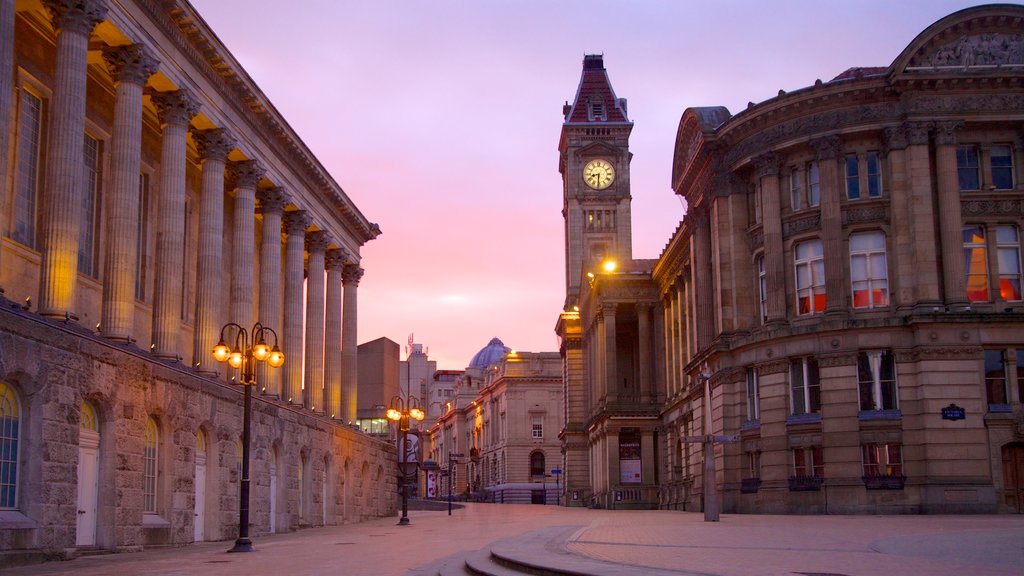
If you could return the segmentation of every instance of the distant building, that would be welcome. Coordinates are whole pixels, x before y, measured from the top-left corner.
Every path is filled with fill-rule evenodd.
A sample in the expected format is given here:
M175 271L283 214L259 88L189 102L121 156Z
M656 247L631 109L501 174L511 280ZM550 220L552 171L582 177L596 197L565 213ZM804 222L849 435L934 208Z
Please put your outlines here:
M400 345L390 339L383 337L358 345L359 363L358 403L356 424L359 429L370 434L388 436L389 422L385 416L386 410L393 397L399 396Z
M404 400L409 396L416 397L422 410L427 411L426 400L429 396L429 386L437 369L436 362L428 359L428 349L422 344L413 342L413 337L411 334L406 349L406 360L401 361L399 372L399 394Z
M567 417L562 433L567 489L592 506L700 510L714 491L726 512L803 513L889 513L1024 512L1024 298L1021 287L1021 231L1024 226L1024 84L1024 6L987 4L947 15L921 33L886 67L853 69L733 113L722 107L686 108L678 126L671 183L688 210L658 260L632 260L621 237L629 194L627 137L631 128L623 101L614 97L600 56L587 56L577 98L566 107L560 149L565 199L568 299L557 324L564 364ZM714 433L715 478L707 478L701 442Z

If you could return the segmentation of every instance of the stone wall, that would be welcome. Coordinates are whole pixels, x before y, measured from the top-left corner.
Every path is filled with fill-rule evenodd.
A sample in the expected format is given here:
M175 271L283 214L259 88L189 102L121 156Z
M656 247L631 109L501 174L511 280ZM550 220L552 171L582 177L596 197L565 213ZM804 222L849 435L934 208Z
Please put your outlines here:
M239 442L242 433L243 389L225 381L199 377L183 365L154 361L146 351L101 340L80 325L43 319L0 297L0 379L14 389L20 403L21 421L17 510L0 512L0 552L19 550L61 556L76 546L80 417L83 401L88 401L96 410L100 442L96 547L117 550L135 550L148 546L179 546L195 541L197 432L204 434L207 449L203 540L234 539L238 532ZM253 399L251 458L250 535L256 537L270 532L271 462L276 462L276 532L292 531L304 527L357 521L395 514L395 448L346 426L257 392ZM144 513L144 450L147 420L152 417L159 429L156 514Z

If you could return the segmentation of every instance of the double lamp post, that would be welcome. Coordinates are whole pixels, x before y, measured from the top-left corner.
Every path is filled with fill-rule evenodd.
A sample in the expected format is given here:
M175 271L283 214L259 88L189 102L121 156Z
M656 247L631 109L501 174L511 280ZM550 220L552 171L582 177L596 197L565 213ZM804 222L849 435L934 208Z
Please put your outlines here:
M401 434L401 438L398 453L398 472L399 486L402 498L402 515L397 525L409 525L408 510L408 492L409 476L415 477L419 459L410 459L410 448L408 444L408 435L411 419L422 421L425 416L417 398L413 396L409 396L405 399L395 395L391 401L389 408L386 413L388 419L397 422Z
M276 331L257 322L250 331L235 323L229 323L222 327L219 342L212 350L213 356L218 362L227 362L232 368L241 370L239 382L244 388L242 455L242 467L240 485L239 533L233 548L227 552L250 552L254 550L252 543L248 536L250 483L249 467L250 455L251 405L252 389L256 384L255 377L255 367L257 362L265 362L274 369L284 364L284 355L278 346ZM230 329L234 329L234 346L229 348L225 340L225 333L230 334ZM273 346L267 343L267 336L273 336Z

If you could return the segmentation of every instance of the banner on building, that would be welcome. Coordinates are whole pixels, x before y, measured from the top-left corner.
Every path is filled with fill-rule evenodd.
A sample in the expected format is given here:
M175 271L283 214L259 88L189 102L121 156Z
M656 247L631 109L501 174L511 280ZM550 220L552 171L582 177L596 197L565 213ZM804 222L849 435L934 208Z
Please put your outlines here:
M619 457L620 483L642 483L641 464L641 440L639 428L624 428L620 431L619 438Z

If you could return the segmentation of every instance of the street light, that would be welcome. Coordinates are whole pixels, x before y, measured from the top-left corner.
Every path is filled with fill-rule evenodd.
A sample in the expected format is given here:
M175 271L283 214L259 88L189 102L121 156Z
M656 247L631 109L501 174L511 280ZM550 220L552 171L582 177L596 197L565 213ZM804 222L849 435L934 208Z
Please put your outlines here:
M712 415L711 404L711 382L713 374L705 362L697 378L703 385L703 399L704 411L702 416L704 436L704 475L703 484L704 506L704 522L719 522L719 514L717 494L715 457L714 452L714 439L712 432L710 419Z
M426 415L419 406L419 401L415 396L410 396L406 399L396 396L391 399L390 406L386 413L387 418L398 423L399 429L402 432L398 458L400 485L402 497L402 515L397 525L409 525L408 510L408 477L415 474L417 462L409 462L408 432L410 428L410 419L422 421Z
M263 361L275 369L284 364L284 355L278 346L276 331L257 322L249 332L236 323L228 323L222 327L218 344L212 350L213 358L219 362L226 362L233 368L241 370L239 382L244 388L242 457L242 475L240 486L239 535L233 548L227 552L248 552L255 551L248 536L249 514L249 491L250 485L249 472L252 387L256 385L255 378L255 362ZM235 328L234 346L230 349L225 341L225 334L229 328ZM273 346L268 345L266 338L268 334L273 336Z

